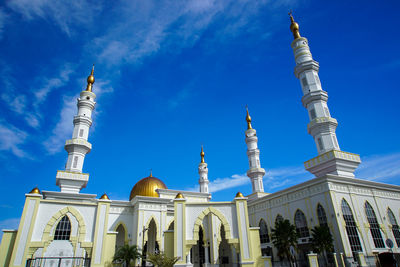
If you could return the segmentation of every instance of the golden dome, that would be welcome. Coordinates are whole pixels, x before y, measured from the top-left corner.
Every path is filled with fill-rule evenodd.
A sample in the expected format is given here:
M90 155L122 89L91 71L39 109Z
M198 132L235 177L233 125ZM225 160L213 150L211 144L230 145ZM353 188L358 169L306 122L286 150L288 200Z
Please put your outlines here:
M176 199L182 199L185 197L180 193L178 193L175 198Z
M246 113L247 111L246 120L248 125L248 129L252 129L251 122L251 118L249 114L247 106L246 107Z
M41 194L40 189L39 191L38 187L33 188L29 193L32 194Z
M238 192L235 197L236 198L243 198L244 197L242 193L240 192Z
M166 185L159 179L155 177L153 177L151 173L150 176L142 179L136 183L134 187L132 188L130 196L130 200L131 200L136 196L159 197L158 196L158 192L157 194L156 189L167 189Z
M110 200L107 194L105 193L99 198L102 200Z
M90 91L91 93L93 84L95 82L94 73L94 63L91 71L91 74L88 76L87 81L87 86L86 91Z
M200 152L201 159L201 163L205 163L205 162L204 158L205 154L203 150L203 146L201 146L201 154Z
M299 27L298 23L295 22L293 16L292 17L292 12L289 12L290 19L291 21L290 29L292 32L295 40L296 39L301 37L299 31Z

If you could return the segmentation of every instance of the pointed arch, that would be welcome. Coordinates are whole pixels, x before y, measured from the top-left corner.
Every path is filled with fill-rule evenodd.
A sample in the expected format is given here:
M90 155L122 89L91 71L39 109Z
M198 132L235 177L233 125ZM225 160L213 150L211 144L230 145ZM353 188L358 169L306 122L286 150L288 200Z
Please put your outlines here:
M199 238L199 228L202 224L202 222L205 216L211 213L219 218L219 219L224 226L226 238L227 239L229 243L234 243L238 241L232 238L230 225L224 215L219 211L213 207L208 207L203 210L200 214L195 221L193 232L193 240L198 240Z
M309 237L310 235L306 218L304 213L299 209L297 209L294 216L294 220L297 232L298 232L300 238L305 237Z
M356 252L358 252L362 251L362 248L360 240L356 223L351 209L347 201L343 198L341 204L343 218L345 222L347 235L353 255L354 258L356 258Z
M374 210L368 201L365 201L364 209L365 211L366 216L370 226L370 232L373 239L374 244L376 248L385 248L385 245L382 236L381 230L375 213Z
M268 228L266 221L262 218L261 218L258 225L260 229L259 230L260 243L262 244L267 243L271 242L270 241L269 233Z
M146 229L147 228L149 227L152 220L154 220L154 222L156 226L156 230L157 236L156 234L157 240L158 241L162 240L161 239L161 231L159 230L161 230L158 220L157 222L157 218L153 215L151 215L147 221L145 225Z
M388 208L387 211L389 221L392 226L392 230L393 236L394 236L398 247L400 247L400 233L399 226L395 217L394 214L390 208Z
M277 214L276 218L275 219L275 225L278 221L279 222L284 220L282 215L281 214Z
M77 210L73 207L68 206L60 210L52 216L52 217L48 222L45 227L42 237L42 242L50 242L51 240L51 236L50 234L52 230L54 225L59 221L61 220L61 218L68 214L68 213L75 217L78 223L78 242L84 242L86 233L86 226L83 218L79 211ZM71 230L72 232L72 227ZM54 234L53 237L54 239Z
M119 232L117 231L119 227L122 227L124 231L124 244L128 244L129 242L129 240L128 229L126 225L123 221L119 221L114 228L114 232Z
M69 215L64 215L58 223L55 230L54 236L54 240L70 240L71 230L71 222L68 216Z
M167 230L174 230L174 219L172 219L167 226Z
M328 222L325 210L323 206L319 203L318 202L316 212L318 220L320 226L328 226Z

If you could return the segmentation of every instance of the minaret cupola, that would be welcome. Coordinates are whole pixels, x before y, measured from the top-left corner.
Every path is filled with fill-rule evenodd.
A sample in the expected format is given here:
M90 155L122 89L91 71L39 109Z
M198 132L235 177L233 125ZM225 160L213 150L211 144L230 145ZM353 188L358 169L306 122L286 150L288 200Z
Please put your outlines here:
M203 193L209 193L209 189L208 186L209 182L208 177L208 169L207 164L204 159L205 155L203 148L203 146L201 146L201 150L200 154L201 158L201 162L199 164L198 168L199 178L200 192Z

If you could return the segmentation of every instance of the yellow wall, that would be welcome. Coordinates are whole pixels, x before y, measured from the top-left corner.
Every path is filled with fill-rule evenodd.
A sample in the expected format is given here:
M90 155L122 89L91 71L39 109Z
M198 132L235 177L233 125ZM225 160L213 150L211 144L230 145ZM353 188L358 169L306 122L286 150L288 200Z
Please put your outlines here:
M169 257L174 257L174 232L170 231L172 232L164 232L164 253Z
M10 261L11 256L15 241L17 234L17 230L13 231L4 231L0 247L0 266L8 266Z
M257 229L250 229L250 240L251 244L250 246L253 253L252 254L254 263L254 267L255 266L259 267L264 266L264 261L261 256L261 250L259 234L259 230Z
M105 251L103 255L105 266L113 266L112 263L112 262L115 252L116 237L116 233L112 232L113 233L107 233L105 240Z

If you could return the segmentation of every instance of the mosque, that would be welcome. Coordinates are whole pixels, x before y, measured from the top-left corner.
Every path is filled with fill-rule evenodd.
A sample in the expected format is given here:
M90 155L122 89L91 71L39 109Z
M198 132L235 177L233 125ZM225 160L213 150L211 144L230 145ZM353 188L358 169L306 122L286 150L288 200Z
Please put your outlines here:
M307 39L300 36L298 25L290 15L294 39L291 44L296 62L294 74L299 79L303 93L302 102L309 115L308 133L314 138L319 155L303 163L305 168L314 175L313 179L271 194L264 193L263 180L266 171L261 167L256 130L252 127L250 115L247 110L247 128L245 135L249 165L247 173L252 185L252 194L244 197L239 191L231 201L213 202L208 189L208 170L203 148L198 168L200 192L192 192L168 189L165 183L151 174L136 183L130 193L129 201L112 200L105 194L98 198L93 194L79 193L88 184L89 174L82 172L85 156L93 147L88 138L96 96L92 89L95 81L93 71L88 78L86 90L82 91L77 101L78 113L73 119L74 129L71 138L64 144L69 157L65 169L57 172L56 183L61 189L57 192L34 189L27 194L19 226L17 230L4 230L0 248L0 266L110 266L116 249L125 244L136 245L146 253L163 251L168 255L180 258L175 266L282 266L271 238L271 230L278 220L287 219L296 226L299 237L297 250L292 252L301 264L318 267L318 256L310 250L311 228L320 225L328 226L334 238L334 252L331 260L332 266L388 266L388 257L399 256L400 234L398 222L400 213L400 186L379 183L355 178L354 171L361 162L359 155L342 151L335 134L337 120L331 117L327 103L328 93L322 89L318 74L319 64L312 57ZM139 259L135 264L143 264Z

